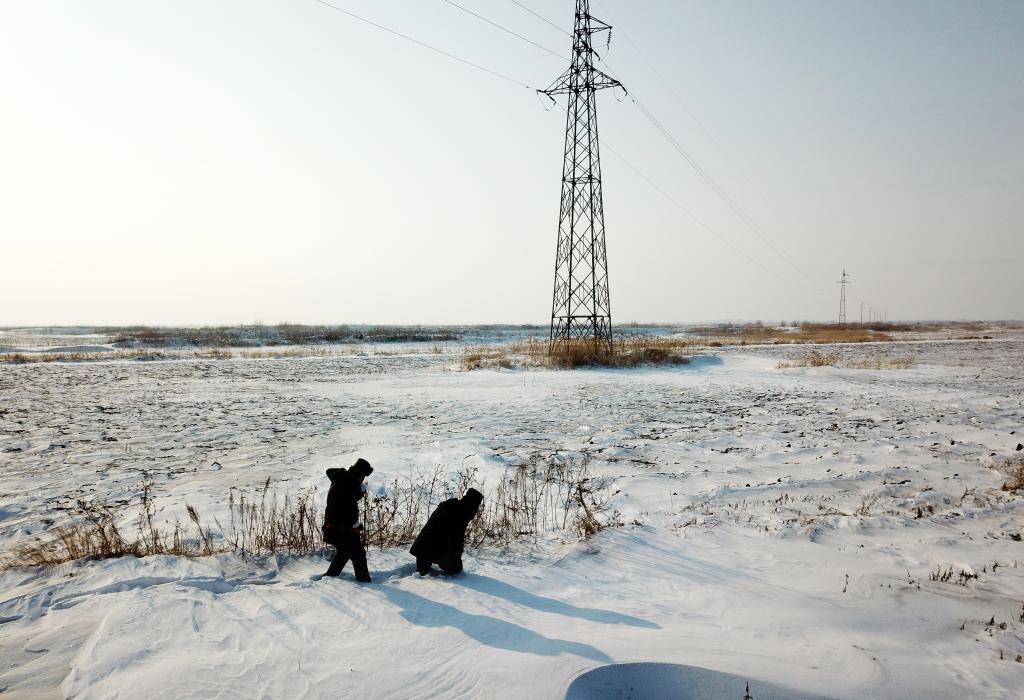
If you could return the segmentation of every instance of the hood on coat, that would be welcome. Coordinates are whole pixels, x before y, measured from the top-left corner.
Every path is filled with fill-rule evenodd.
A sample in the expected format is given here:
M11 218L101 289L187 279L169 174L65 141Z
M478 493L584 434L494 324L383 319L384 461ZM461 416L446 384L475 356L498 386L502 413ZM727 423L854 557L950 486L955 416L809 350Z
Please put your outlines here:
M476 514L483 500L483 495L474 488L470 488L463 497L459 499L459 505L467 519L472 519Z
M337 483L342 479L348 476L354 477L358 481L372 474L373 468L366 460L359 458L350 468L330 468L326 470L326 474L332 483Z

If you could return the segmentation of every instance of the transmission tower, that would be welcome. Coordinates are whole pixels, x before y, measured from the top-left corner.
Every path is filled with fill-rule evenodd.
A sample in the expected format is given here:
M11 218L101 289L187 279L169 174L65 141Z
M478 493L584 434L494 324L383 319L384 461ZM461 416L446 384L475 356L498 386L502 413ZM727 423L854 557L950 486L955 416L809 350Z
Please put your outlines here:
M594 34L611 30L611 26L589 15L590 0L577 0L570 67L551 86L540 92L553 100L555 95L568 95L568 100L559 225L550 334L550 347L578 342L592 342L595 348L612 349L612 330L597 122L596 91L607 88L622 87L621 83L594 67Z
M848 276L844 267L842 274L841 280L836 284L840 284L841 290L838 325L845 327L847 322L846 305L846 286L851 283L848 280Z

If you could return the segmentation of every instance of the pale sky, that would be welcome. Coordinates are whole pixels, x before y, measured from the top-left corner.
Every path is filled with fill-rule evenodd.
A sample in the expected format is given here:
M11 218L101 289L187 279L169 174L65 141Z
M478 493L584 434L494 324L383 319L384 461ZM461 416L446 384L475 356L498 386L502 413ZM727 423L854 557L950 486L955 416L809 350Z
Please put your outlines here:
M563 101L549 111L533 91L452 61L309 0L0 0L0 324L415 323L547 322L550 314L565 115ZM592 0L592 13L615 26L606 62L725 191L811 278L766 245L708 186L631 103L605 91L598 96L601 140L756 263L710 235L606 149L602 153L613 321L661 321L834 319L841 270L850 272L849 317L856 318L862 301L897 319L1024 317L1024 2L899 2ZM571 39L507 0L459 0L462 5L565 56L559 59L437 0L330 0L335 4L534 87L545 87L567 67ZM574 12L572 0L520 0L523 4L568 29Z

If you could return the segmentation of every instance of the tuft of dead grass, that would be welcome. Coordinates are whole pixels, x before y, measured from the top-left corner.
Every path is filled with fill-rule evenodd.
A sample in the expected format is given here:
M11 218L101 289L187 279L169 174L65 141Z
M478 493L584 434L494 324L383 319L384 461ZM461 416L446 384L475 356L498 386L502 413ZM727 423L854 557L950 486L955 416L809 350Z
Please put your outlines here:
M408 477L397 477L377 489L375 494L366 501L363 518L366 544L383 549L411 543L435 507L445 499L461 496L471 486L486 494L482 507L467 529L466 546L480 547L489 544L504 546L516 540L533 539L546 532L565 532L585 538L618 521L606 511L608 498L603 482L598 483L590 476L587 459L543 460L539 458L509 469L493 488L489 489L479 479L477 469L462 469L449 476L441 466L432 472Z
M832 324L802 323L791 326L776 326L754 323L750 324L728 324L697 327L691 330L697 335L722 345L777 344L826 344L892 341L892 336L880 329L893 331L903 329L894 324L856 325L848 325L844 327Z
M815 350L801 357L791 360L778 362L777 368L782 369L801 367L811 367L836 366L839 360L838 353L834 352L828 353L822 353Z
M361 342L445 342L459 340L459 333L453 328L431 328L419 326L384 326L370 327L339 325L304 325L289 323L270 325L258 323L252 325L203 327L158 327L136 326L100 329L113 337L113 343L120 347L140 347L161 348L182 346L201 347L258 347L278 345L307 345Z
M886 356L873 357L849 360L842 363L843 367L854 369L868 369L873 370L896 369L910 369L916 366L917 362L913 356L900 356L896 357Z
M228 552L245 556L281 553L300 554L322 551L323 508L315 490L309 489L291 495L272 489L270 478L254 493L229 491L229 521L207 525L193 506L186 504L187 522L156 523L151 481L146 477L141 484L135 531L129 535L124 528L125 510L99 502L78 501L75 522L54 529L48 538L19 547L1 563L4 568L53 565L85 558L102 559L129 556L170 555L196 557ZM471 485L485 494L484 505L467 530L467 546L504 545L520 539L535 539L544 532L566 532L584 539L609 526L621 524L617 513L608 513L607 483L591 478L586 458L560 460L536 458L513 468L489 491L474 470L461 470L449 475L443 467L414 478L396 478L363 498L364 543L382 549L411 543L436 506L444 499L462 495Z
M1024 490L1024 455L1016 455L1005 460L999 468L1006 476L1006 480L1002 486L1003 491L1017 492Z
M187 514L197 530L194 534L178 519L171 526L159 527L154 520L155 509L152 497L152 482L146 477L142 483L137 519L137 531L132 535L126 535L119 524L122 513L105 503L77 500L77 522L56 528L50 539L25 545L18 548L4 563L4 568L53 565L84 558L99 559L166 554L182 556L211 555L215 550L211 530L203 527L198 512L190 505L186 504Z
M813 367L832 366L850 369L868 369L873 370L896 369L908 369L916 366L916 359L911 356L902 356L896 357L882 356L845 360L841 360L837 352L824 353L814 350L801 357L789 360L780 361L777 365L777 369L784 369L800 367Z
M547 341L534 338L524 341L504 345L467 348L462 355L462 368L467 371L484 368L527 368L572 369L583 367L602 367L621 368L660 364L685 364L690 361L689 351L707 345L703 340L690 338L637 336L615 338L611 348L585 341L558 344L552 349Z
M135 348L133 349L119 349L104 351L39 352L23 353L25 352L0 353L0 363L25 364L60 362L134 361L180 360L185 359L220 360L233 358L233 354L229 351L217 348L161 350Z
M245 555L285 553L306 553L322 549L322 509L313 489L300 490L297 494L280 494L275 490L271 491L271 480L269 476L256 497L240 491L237 498L235 489L229 492L229 521L226 527L215 521L221 536L218 550Z

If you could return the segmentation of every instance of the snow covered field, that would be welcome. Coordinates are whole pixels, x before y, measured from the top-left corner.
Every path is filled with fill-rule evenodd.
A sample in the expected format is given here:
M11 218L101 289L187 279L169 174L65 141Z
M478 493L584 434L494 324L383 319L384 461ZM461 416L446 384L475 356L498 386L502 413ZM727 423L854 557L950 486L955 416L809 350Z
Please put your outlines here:
M752 698L1015 698L1024 684L1024 542L1024 496L1000 490L1005 478L996 468L1024 441L1024 333L987 340L868 344L838 348L842 356L914 355L914 369L777 368L780 361L805 355L811 347L722 348L681 367L604 371L458 371L458 357L445 352L300 358L0 365L0 552L7 553L64 522L77 498L129 503L137 496L143 472L153 477L159 519L183 515L186 501L207 518L225 514L230 488L255 491L270 477L282 488L327 487L324 469L365 457L376 467L370 487L396 474L469 466L493 484L508 467L557 455L588 459L593 473L607 479L621 523L582 543L558 537L470 552L463 576L418 578L405 550L369 551L372 584L310 578L327 568L322 556L121 559L0 572L0 693L16 697L217 697L742 698L748 681Z

